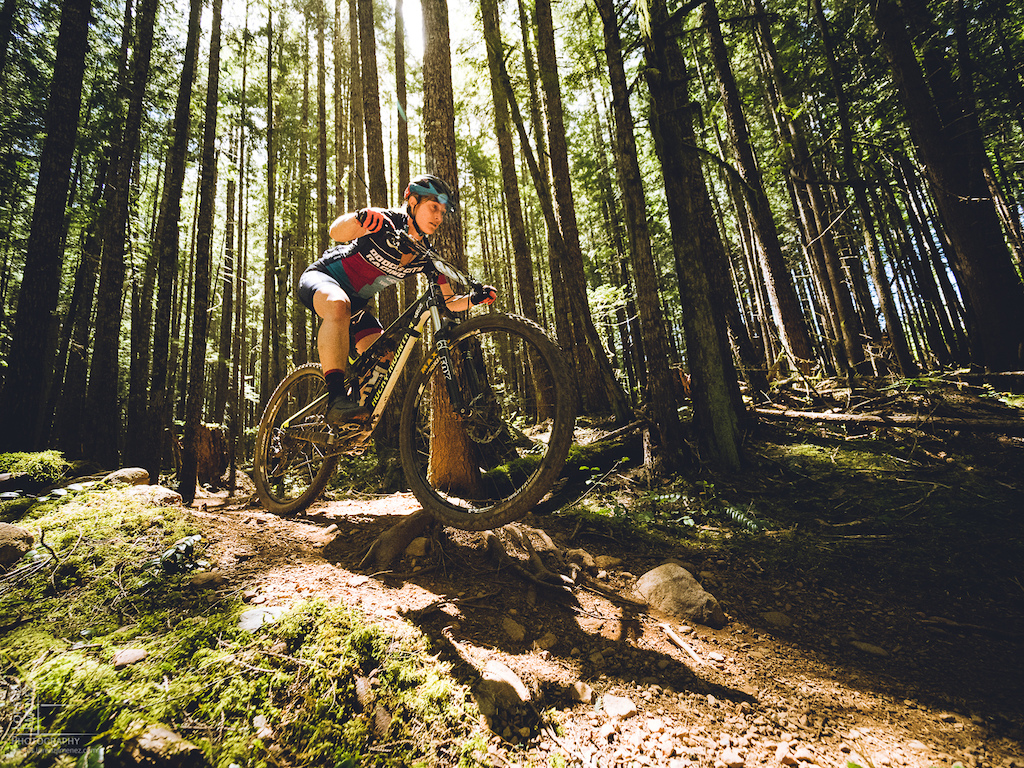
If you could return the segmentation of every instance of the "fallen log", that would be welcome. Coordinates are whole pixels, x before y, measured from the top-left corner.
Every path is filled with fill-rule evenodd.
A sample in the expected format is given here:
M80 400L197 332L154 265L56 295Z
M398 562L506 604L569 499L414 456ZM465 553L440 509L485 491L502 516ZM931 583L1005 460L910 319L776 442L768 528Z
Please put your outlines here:
M816 412L793 410L778 410L766 408L758 408L753 411L761 418L775 421L798 420L880 427L897 427L927 429L981 431L997 432L1009 435L1024 435L1024 419L966 418L937 417L926 415L893 414L889 415Z

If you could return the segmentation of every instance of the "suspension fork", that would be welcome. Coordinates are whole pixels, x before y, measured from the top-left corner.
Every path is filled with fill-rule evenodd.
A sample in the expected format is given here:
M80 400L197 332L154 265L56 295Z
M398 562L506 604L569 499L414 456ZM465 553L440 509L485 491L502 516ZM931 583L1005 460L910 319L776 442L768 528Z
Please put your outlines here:
M453 353L450 344L450 331L458 326L449 319L442 316L440 307L444 305L444 298L438 285L432 284L428 309L434 332L434 348L426 363L428 366L436 357L441 375L444 381L450 403L454 412L460 416L467 416L470 412L470 404L460 383L460 368L464 374L476 378L475 371L466 374L465 361L459 361Z

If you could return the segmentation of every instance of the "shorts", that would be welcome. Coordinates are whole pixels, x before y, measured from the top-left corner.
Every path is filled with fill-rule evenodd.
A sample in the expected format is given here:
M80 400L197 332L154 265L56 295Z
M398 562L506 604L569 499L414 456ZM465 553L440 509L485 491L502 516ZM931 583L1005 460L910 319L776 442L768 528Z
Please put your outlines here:
M352 316L351 327L351 336L353 343L367 336L379 334L383 331L383 327L374 315L366 309L369 301L354 294L354 290L348 280L339 281L332 276L316 269L308 268L301 276L296 291L297 296L303 305L313 311L313 297L316 292L328 286L341 288L350 298Z

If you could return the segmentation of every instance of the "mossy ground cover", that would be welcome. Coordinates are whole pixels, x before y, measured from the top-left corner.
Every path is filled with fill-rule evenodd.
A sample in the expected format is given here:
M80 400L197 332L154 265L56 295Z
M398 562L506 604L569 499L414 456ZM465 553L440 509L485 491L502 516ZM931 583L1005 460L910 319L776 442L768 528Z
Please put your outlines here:
M22 570L24 576L0 581L0 766L39 766L70 762L70 755L25 748L26 733L78 734L116 754L133 734L150 724L163 724L200 748L212 766L469 764L476 721L466 688L452 678L449 667L432 656L426 640L416 630L385 629L345 606L308 598L293 605L287 613L253 632L239 628L239 616L248 608L237 594L197 589L190 580L203 561L204 547L187 509L151 506L127 490L109 489L75 493L34 506L19 522L50 547L38 547L22 563L45 562L45 567ZM144 660L115 669L114 655L129 648L145 651Z

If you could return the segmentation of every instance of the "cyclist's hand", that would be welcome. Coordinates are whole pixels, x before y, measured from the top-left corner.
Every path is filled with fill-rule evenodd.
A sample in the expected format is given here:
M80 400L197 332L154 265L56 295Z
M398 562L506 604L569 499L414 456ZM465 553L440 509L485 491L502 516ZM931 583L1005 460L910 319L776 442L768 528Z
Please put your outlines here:
M497 289L492 286L486 285L473 285L470 295L470 300L473 305L481 305L479 304L490 305L497 299Z
M357 212L356 219L369 233L375 233L381 230L387 220L384 214L384 209L376 208L364 208Z

